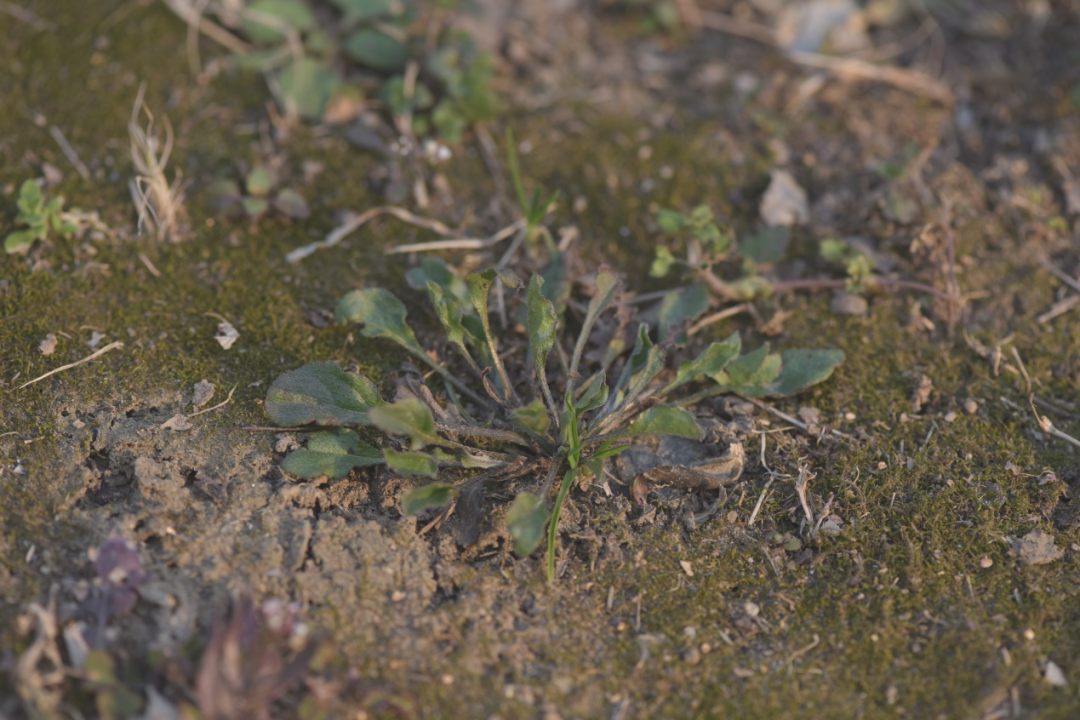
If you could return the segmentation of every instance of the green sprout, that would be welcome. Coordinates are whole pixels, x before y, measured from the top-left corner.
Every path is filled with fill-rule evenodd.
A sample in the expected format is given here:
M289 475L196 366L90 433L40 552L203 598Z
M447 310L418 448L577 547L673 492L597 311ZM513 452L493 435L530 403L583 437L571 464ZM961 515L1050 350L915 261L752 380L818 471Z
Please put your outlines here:
M408 278L415 288L423 280L433 312L445 333L446 344L422 344L406 321L406 306L386 288L370 288L349 292L336 307L338 322L358 324L362 336L390 340L434 372L431 387L418 385L394 402L383 401L373 381L326 362L313 362L278 377L268 391L264 408L275 425L316 427L306 446L285 457L282 468L298 477L345 477L353 468L384 464L400 474L426 477L435 481L404 493L401 506L408 515L448 505L467 490L492 482L528 478L507 512L507 524L517 555L528 556L546 539L547 580L554 580L560 513L573 486L586 476L603 477L603 463L643 436L672 435L701 440L705 434L690 409L704 399L728 392L753 397L793 394L826 379L843 359L841 350L793 350L772 354L766 345L744 354L738 333L707 346L694 357L668 366L688 323L708 307L700 288L673 294L661 303L655 327L643 322L631 327L615 274L603 269L594 276L577 333L572 333L557 307L545 294L545 277L533 273L527 283L507 269L491 268L458 278L441 261L429 259ZM496 282L513 291L505 312L521 321L494 333L487 296ZM379 449L362 441L353 428L371 426L394 439ZM586 351L601 326L605 337L602 358ZM451 365L442 349L452 347L457 360Z
M63 211L64 197L56 197L46 202L38 184L32 180L27 180L21 185L17 202L18 211L16 223L27 227L12 232L6 236L4 243L5 251L9 254L26 253L37 240L45 240L51 234L69 237L79 230L78 213Z
M550 207L558 200L560 193L557 189L544 203L540 188L536 188L531 198L527 195L522 178L516 146L512 131L508 128L506 132L506 139L509 169L525 227L526 242L531 249L536 247L538 239L542 237L552 255L556 254L554 242L549 231L543 223Z

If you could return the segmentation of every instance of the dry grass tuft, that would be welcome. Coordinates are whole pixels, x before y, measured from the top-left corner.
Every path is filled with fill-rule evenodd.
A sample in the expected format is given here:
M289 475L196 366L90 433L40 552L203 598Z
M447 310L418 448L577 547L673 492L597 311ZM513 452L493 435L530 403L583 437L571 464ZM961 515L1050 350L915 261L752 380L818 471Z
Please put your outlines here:
M176 169L172 183L168 181L165 170L172 150L174 138L172 127L167 118L164 118L164 138L159 137L154 125L154 117L144 102L145 83L140 86L133 108L129 129L131 157L137 175L128 183L138 215L137 234L147 229L155 231L158 239L177 242L183 239L185 233L183 204L185 184L182 180L180 171ZM140 117L143 113L147 118L145 129L140 122Z

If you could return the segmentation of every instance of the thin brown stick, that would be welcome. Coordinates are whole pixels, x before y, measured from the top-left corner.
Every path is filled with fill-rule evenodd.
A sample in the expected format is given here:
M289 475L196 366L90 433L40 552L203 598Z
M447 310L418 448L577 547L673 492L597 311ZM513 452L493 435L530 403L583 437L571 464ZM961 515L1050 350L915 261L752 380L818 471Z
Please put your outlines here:
M57 368L23 384L16 389L20 390L58 373L71 369L95 359L110 351L124 346L123 341L116 341L77 361Z
M690 327L686 334L693 336L705 328L720 321L743 312L749 311L751 306L747 303L743 303L729 307L705 317Z

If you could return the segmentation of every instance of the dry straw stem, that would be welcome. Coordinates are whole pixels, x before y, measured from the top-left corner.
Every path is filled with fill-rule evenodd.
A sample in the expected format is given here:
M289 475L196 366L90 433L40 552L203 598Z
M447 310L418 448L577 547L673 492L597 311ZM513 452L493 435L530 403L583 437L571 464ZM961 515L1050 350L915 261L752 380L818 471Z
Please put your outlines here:
M140 235L145 228L154 228L159 239L177 241L181 239L181 223L183 212L183 194L184 186L179 171L175 171L173 183L168 182L165 171L172 150L174 137L171 123L164 117L164 142L159 138L154 127L154 117L143 100L146 87L145 82L140 87L133 107L129 130L131 157L137 176L130 181L129 186L138 215L137 231ZM148 121L145 130L139 123L140 113L145 113Z
M68 370L95 359L114 349L121 348L125 345L120 341L116 341L100 349L90 355L75 362L59 367L21 385L16 389L21 389L38 382L55 374Z

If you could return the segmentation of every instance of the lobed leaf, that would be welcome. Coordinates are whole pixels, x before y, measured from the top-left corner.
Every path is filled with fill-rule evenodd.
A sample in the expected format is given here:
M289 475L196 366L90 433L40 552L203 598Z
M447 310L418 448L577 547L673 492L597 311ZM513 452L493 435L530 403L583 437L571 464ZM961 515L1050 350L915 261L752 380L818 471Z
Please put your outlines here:
M386 448L383 452L386 463L393 470L400 473L410 475L421 475L433 478L437 477L438 471L438 461L436 457L427 453L406 451L401 453L390 448Z
M460 494L460 489L451 484L436 482L420 488L413 488L402 495L401 503L403 512L407 515L415 515L427 509L442 507L446 506Z
M376 449L360 441L355 433L342 427L331 431L314 433L309 440L306 448L297 450L288 455L282 462L282 468L288 473L307 479L325 475L333 479L344 477L354 468L384 463L383 454Z
M412 330L405 321L407 312L400 300L390 292L382 288L370 288L362 290L355 290L345 295L338 304L335 313L340 323L355 322L362 325L361 334L367 337L377 338L382 337L390 339L412 352L425 355Z
M313 424L328 426L369 424L369 410L383 404L374 384L364 376L344 372L332 362L311 362L296 370L284 373L275 380L268 391L264 408L271 421L280 426L289 426Z
M373 408L369 414L371 423L388 434L405 435L411 437L413 449L418 450L428 444L438 444L440 440L435 430L435 423L430 409L418 398L407 398L394 403Z
M507 514L507 522L510 533L514 540L514 552L520 557L524 557L532 553L539 544L544 534L544 530L548 517L548 512L543 502L530 492L522 492L516 497Z

